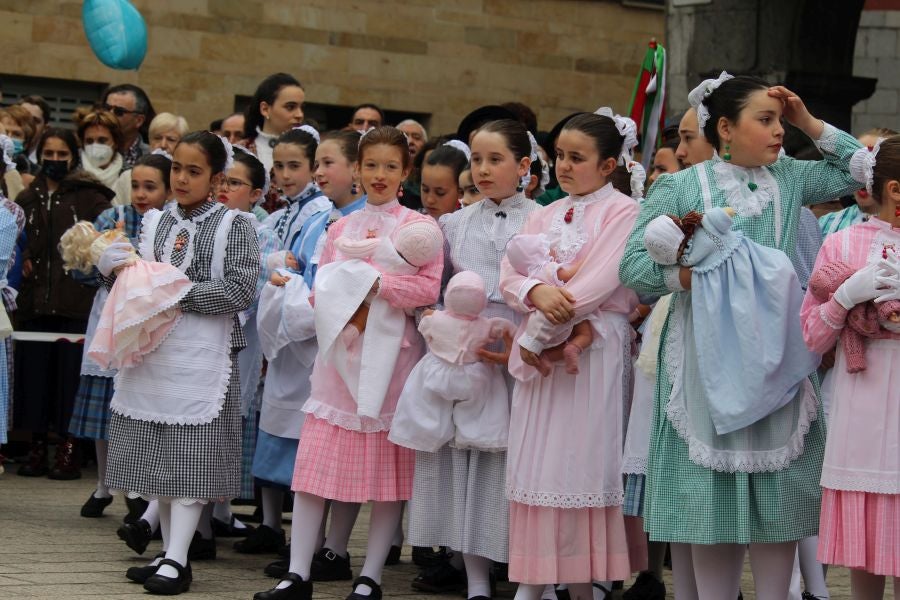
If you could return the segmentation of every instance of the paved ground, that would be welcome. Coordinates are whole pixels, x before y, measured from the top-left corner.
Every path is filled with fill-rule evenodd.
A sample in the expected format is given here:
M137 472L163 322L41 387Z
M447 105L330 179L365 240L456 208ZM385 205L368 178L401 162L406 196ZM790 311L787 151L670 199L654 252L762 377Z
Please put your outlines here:
M93 490L94 474L86 471L83 479L69 483L15 476L12 464L8 472L0 477L0 599L39 598L51 600L73 598L133 599L145 595L142 587L125 580L124 571L130 566L144 564L144 559L132 553L114 534L125 512L124 505L117 497L102 519L86 519L78 516L80 506ZM193 600L224 599L249 600L254 592L269 588L274 582L262 574L262 569L274 557L241 555L231 551L231 540L220 539L218 547L218 560L194 563L194 583L187 597ZM408 600L435 599L412 591L409 585L416 571L409 558L409 549L405 548L401 565L386 569L384 584L386 596ZM350 548L354 570L358 573L364 554L364 533L368 515L365 511L361 515ZM834 568L828 575L833 600L850 600L847 571ZM316 585L316 599L342 600L350 590L346 582ZM752 586L747 569L744 586L746 600L753 600ZM500 584L499 596L511 597L514 590L512 586ZM158 550L158 542L153 542L145 555L152 557Z

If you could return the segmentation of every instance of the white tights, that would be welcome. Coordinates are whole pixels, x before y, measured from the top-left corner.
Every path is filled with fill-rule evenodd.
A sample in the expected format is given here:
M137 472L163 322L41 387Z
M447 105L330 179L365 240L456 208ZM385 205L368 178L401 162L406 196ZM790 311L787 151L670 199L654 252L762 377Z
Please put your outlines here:
M480 595L491 599L490 571L494 561L487 558L470 554L462 554L466 571L467 579L467 598L473 598Z
M737 597L747 547L742 544L726 544L704 545L672 544L673 576L676 597L680 600L718 600ZM750 544L750 559L757 600L784 600L788 594L797 545L795 541L775 544Z
M184 504L160 500L159 505L160 523L162 528L163 544L167 558L175 561L183 566L187 565L189 547L205 505L198 503ZM163 566L158 570L157 574L169 577L177 577L177 572L172 566Z
M108 442L105 440L97 439L95 442L95 447L98 476L98 482L93 496L97 498L109 498L111 495L105 483L105 479L107 470L107 456Z
M883 600L887 577L856 569L850 569L851 581L851 595L854 600ZM900 577L893 577L893 594L894 600L900 600Z

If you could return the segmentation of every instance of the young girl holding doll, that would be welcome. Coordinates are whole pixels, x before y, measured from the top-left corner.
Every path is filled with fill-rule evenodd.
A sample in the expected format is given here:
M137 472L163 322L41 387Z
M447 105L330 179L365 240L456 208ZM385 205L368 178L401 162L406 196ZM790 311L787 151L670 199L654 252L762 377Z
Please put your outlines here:
M519 329L509 368L516 380L512 404L506 491L510 501L510 579L520 583L517 599L538 600L547 583L568 583L572 598L592 599L592 581L599 581L608 596L612 580L627 579L645 557L640 539L626 539L621 471L624 397L626 382L626 350L632 342L628 318L638 299L618 282L618 263L639 208L633 199L615 190L610 180L619 162L626 163L637 138L623 138L625 119L598 114L577 115L564 126L557 141L556 169L559 182L570 195L531 215L523 229L524 234L545 233L559 262L581 262L581 267L566 284L556 287L522 275L503 259L500 287L508 303L526 316ZM580 354L578 374L562 364L564 342L552 348L547 344L578 320L589 319L594 331L594 342ZM555 363L546 377L536 370L542 360Z
M310 217L305 223L291 250L298 261L302 282L285 287L284 302L298 303L311 315L312 309L308 301L309 290L313 287L328 228L339 219L364 207L366 200L359 183L358 153L360 134L355 131L335 131L323 135L321 143L316 148L314 177L317 185L330 200L333 206ZM312 581L353 580L347 546L360 507L358 503L331 502L331 521L322 549L317 550L312 563L310 575ZM279 310L282 305L272 307L278 311L274 320L277 325L292 341L285 351L314 356L317 346L315 336L300 330L301 321L297 319L297 310L291 316ZM288 572L289 560L281 559L266 566L266 574L279 578ZM291 293L302 298L290 298ZM297 426L297 434L302 425Z
M233 547L239 552L252 554L273 553L285 544L285 534L281 526L281 518L284 492L289 491L298 438L303 421L302 406L309 394L309 376L312 366L310 361L298 362L291 352L283 352L269 361L263 393L259 424L259 431L252 472L261 485L263 523L247 539L236 542ZM313 128L305 125L287 131L279 136L273 151L274 183L283 193L287 206L271 214L263 225L274 230L279 242L278 250L289 250L299 237L302 226L310 216L330 207L330 203L313 180L313 167L319 136Z
M734 77L724 73L718 79L705 81L691 93L701 131L717 151L711 159L675 174L660 176L651 188L619 268L622 281L640 294L659 295L675 291L661 337L643 519L651 540L672 542L674 589L679 598L719 599L736 596L748 543L758 599L784 599L787 595L798 540L817 533L820 492L817 484L824 446L824 430L817 400L816 379L799 377L796 394L784 405L738 431L718 435L710 414L731 399L706 397L698 378L697 354L693 339L690 269L674 265L665 268L653 262L643 242L646 225L660 214L684 215L693 210L701 213L715 206L735 209L734 227L750 240L795 255L800 206L847 194L860 185L849 175L849 158L859 145L852 137L813 117L796 94L753 77ZM780 123L782 116L812 138L826 160L807 162L779 156L784 133ZM722 362L740 361L736 345ZM751 406L728 406L736 415L755 409Z
M414 588L433 591L461 587L467 580L468 598L491 597L490 573L493 562L508 563L508 505L502 483L505 479L507 454L505 450L489 451L455 448L448 444L436 452L417 452L414 484L409 519L409 541L415 546L445 546L454 550L450 563L437 570L425 570L413 583ZM444 278L465 271L475 271L483 280L488 302L482 316L499 317L518 323L522 318L504 302L499 288L500 264L509 240L520 231L528 216L539 207L525 196L522 179L529 173L531 148L526 129L517 121L506 119L484 124L472 137L471 172L475 183L485 196L484 200L442 217L440 223L445 236L448 267L452 269ZM505 370L511 337L481 353L482 357L506 375L507 393L512 394L512 382Z
M402 501L411 498L414 453L389 442L387 437L396 402L408 374L424 351L412 318L404 317L400 330L383 327L381 323L369 323L356 342L364 347L360 373L369 372L367 341L384 351L374 358L381 366L370 375L383 391L363 402L361 389L358 402L337 369L328 359L332 344L367 296L384 300L396 311L432 304L438 297L443 260L440 254L412 275L390 275L378 272L368 260L345 260L335 248L335 240L343 236L352 241L388 236L400 225L427 218L401 206L396 195L409 171L410 155L404 135L390 126L373 129L360 140L358 163L367 199L366 207L330 225L319 265L316 288L321 293L323 269L329 268L327 283L335 290L345 290L347 303L316 304L316 326L319 348L311 380L311 394L303 410L308 413L301 432L293 483L295 493L289 573L275 588L255 595L256 600L311 599L310 567L319 541L319 529L327 499L343 502L373 502L365 564L348 598L352 600L381 599L381 573L402 515ZM382 353L396 357L391 361L383 360Z
M94 439L98 470L98 481L95 490L82 507L80 516L93 518L102 516L104 510L113 500L105 484L108 429L110 416L109 404L113 394L113 378L116 370L102 368L84 352L81 364L81 378L69 426L69 433L77 438ZM132 170L131 181L132 205L111 207L99 215L93 225L100 232L119 229L134 246L138 246L142 216L152 209L162 209L169 198L171 191L169 178L171 160L162 154L150 154L139 159ZM84 347L89 348L108 294L102 286L95 295L88 323Z
M250 221L213 200L213 192L232 162L230 144L208 132L194 132L184 137L175 149L170 180L177 204L162 211L149 211L143 218L139 251L144 260L168 263L182 271L193 284L178 305L183 314L162 345L144 356L141 363L118 371L112 405L106 486L131 496L158 499L164 551L147 566L130 568L125 576L157 594L177 594L188 590L193 579L187 551L205 504L238 495L240 488L240 380L236 353L247 344L237 316L252 305L260 264L257 238ZM127 243L112 243L100 256L97 267L110 286L114 270L133 260L133 248Z
M806 342L813 351L823 354L838 345L833 375L833 395L821 482L823 489L818 558L824 563L842 565L851 568L851 593L856 600L879 600L883 598L886 578L893 578L894 598L900 598L900 416L900 392L895 375L900 365L900 322L894 315L877 323L878 335L863 342L865 370L850 371L846 344L836 343L851 332L849 312L856 306L874 300L875 308L900 299L900 135L877 141L871 148L860 148L850 160L851 170L875 204L877 211L869 220L828 236L817 258L813 279L828 277L839 287L827 301L817 298L811 286L801 312Z
M270 270L266 267L268 255L279 250L281 246L275 232L262 223L268 215L259 206L260 201L269 192L270 182L266 169L257 157L240 147L235 147L234 164L224 177L217 193L217 200L228 208L239 211L254 225L260 250L261 265L253 305L239 316L248 345L238 355L241 379L241 413L243 420L243 432L240 499L254 499L254 481L251 471L257 440L259 404L259 388L262 371L262 356L256 324L256 313L259 296L270 274ZM241 537L254 531L233 517L229 502L217 502L213 510L212 521L213 532L224 537Z

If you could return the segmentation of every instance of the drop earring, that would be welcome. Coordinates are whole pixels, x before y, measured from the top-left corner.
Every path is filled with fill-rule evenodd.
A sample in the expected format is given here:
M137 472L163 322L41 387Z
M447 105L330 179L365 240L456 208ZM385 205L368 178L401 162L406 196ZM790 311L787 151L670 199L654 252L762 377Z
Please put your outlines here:
M403 198L404 194L403 188L402 185L398 188L397 194L397 198L399 199Z
M359 190L358 186L356 182L354 182L351 187L351 194L354 195L358 194Z
M731 160L732 156L730 152L730 146L727 142L724 147L724 153L722 157L725 162L726 160L726 162Z

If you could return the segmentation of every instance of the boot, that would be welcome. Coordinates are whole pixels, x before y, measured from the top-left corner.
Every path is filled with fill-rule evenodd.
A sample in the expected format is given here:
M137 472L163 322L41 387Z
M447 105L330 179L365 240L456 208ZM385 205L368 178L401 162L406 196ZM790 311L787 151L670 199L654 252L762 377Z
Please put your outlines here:
M55 464L48 476L50 479L59 480L72 480L81 478L76 441L74 437L68 437L63 441L59 442L56 449Z
M34 477L41 477L47 475L49 471L48 464L48 456L46 440L37 440L32 442L27 458L26 463L19 467L17 472L19 476Z

